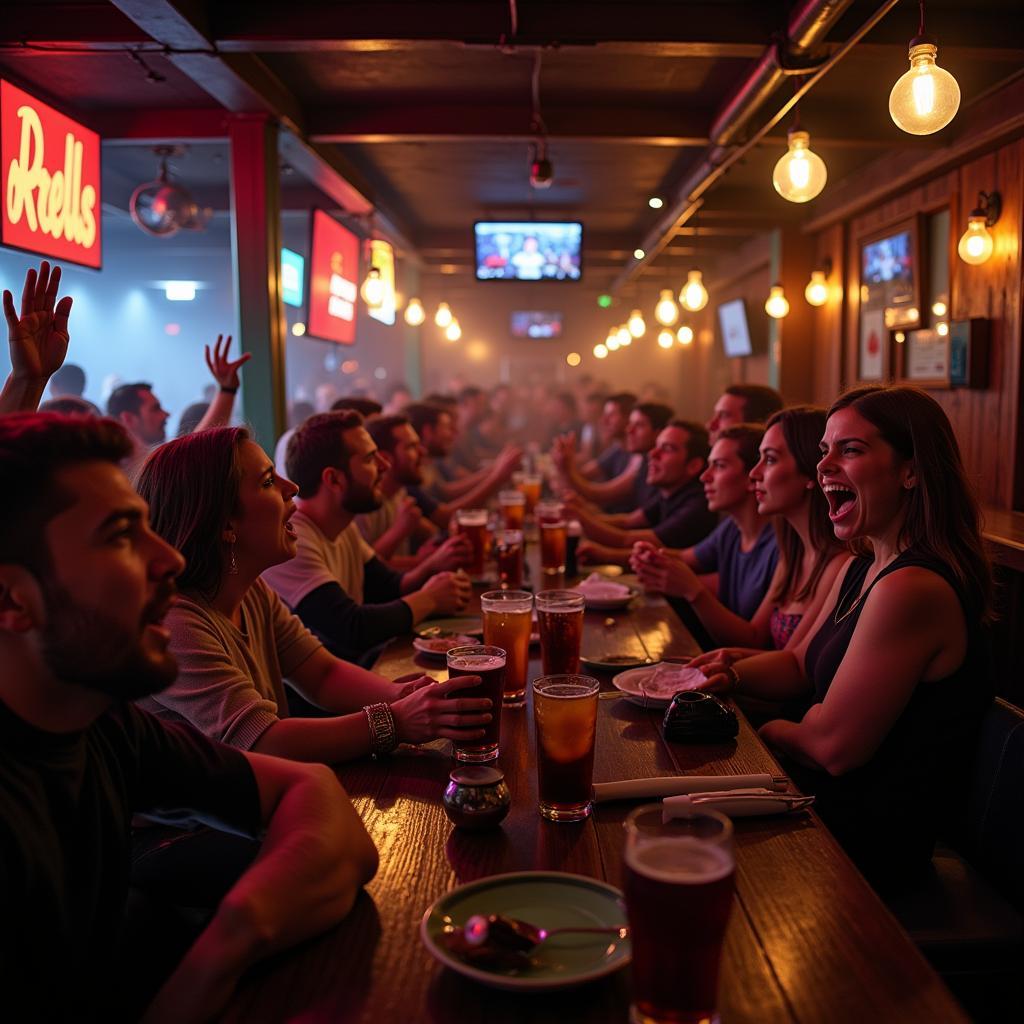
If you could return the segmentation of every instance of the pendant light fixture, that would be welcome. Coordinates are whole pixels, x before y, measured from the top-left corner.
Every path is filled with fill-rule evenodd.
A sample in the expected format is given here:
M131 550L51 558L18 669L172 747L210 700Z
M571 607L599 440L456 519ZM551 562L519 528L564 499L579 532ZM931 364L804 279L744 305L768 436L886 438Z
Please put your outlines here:
M825 270L817 269L812 271L809 281L804 292L806 301L812 306L817 307L823 306L828 298L828 287Z
M629 332L633 338L640 338L646 333L646 325L641 309L633 309L627 323L627 327Z
M605 346L610 353L618 350L620 346L617 330L613 330L606 339Z
M682 324L676 333L676 338L679 344L683 346L687 346L691 345L694 339L694 332L690 326Z
M668 328L664 328L658 333L657 340L658 345L664 349L671 349L674 344L674 336L672 331Z
M702 272L696 268L688 272L687 279L679 294L680 304L687 310L691 312L697 312L701 310L707 305L709 296L702 280Z
M968 226L958 243L958 253L962 261L970 265L981 265L989 259L993 251L993 239L987 228L995 224L1001 213L1001 195L997 192L979 192L977 206L969 213Z
M379 309L384 303L386 287L380 269L375 266L371 266L368 271L360 290L361 297L369 309Z
M627 347L631 345L633 337L626 323L619 326L617 333L617 337L620 347Z
M454 320L453 314L447 302L440 302L435 315L434 320L436 326L443 329L447 328Z
M827 169L822 159L809 148L810 134L795 127L788 132L788 152L775 163L772 178L775 189L786 200L795 203L803 203L814 199L823 189L827 180Z
M404 313L404 318L406 323L411 326L419 326L426 320L426 312L419 298L415 297L409 300Z
M674 299L672 289L665 288L660 291L659 300L655 308L655 318L661 326L672 327L679 318L679 309Z
M462 332L461 327L457 319L453 317L445 330L445 336L449 342L458 342L462 336Z
M598 343L600 344L595 345L593 351L594 356L599 359L606 359L609 351L605 344Z
M788 301L785 296L782 284L776 284L771 287L769 295L765 303L765 310L768 315L774 319L782 319L787 316L790 310L790 306Z
M924 0L920 0L920 18L918 35L909 42L910 69L901 76L892 88L889 99L889 111L894 122L902 130L913 135L927 135L938 131L950 123L957 112L960 102L960 90L955 78L947 71L936 64L937 41L925 33Z

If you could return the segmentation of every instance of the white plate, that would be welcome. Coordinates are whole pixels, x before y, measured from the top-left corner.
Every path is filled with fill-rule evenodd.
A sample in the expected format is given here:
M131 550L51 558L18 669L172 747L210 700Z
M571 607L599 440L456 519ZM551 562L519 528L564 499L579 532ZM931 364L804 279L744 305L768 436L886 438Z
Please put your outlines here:
M693 673L691 685L682 685L668 693L657 695L650 693L644 688L658 666L636 668L622 672L613 677L612 684L626 695L630 701L643 707L654 709L666 709L674 693L697 688L693 684L706 677L697 669L683 670Z
M589 595L585 589L577 587L577 591L585 598L585 608L592 610L617 610L625 608L640 591L630 586L628 593L617 597L596 597Z
M622 892L593 878L558 872L529 871L492 876L455 888L436 901L426 912L420 924L420 936L430 955L458 973L492 987L508 990L546 990L579 985L614 972L629 963L631 955L630 939L573 935L554 937L541 945L531 955L532 965L516 972L472 966L449 950L443 940L446 930L461 926L474 914L500 913L525 920L544 928L568 927L621 927L627 923Z
M415 650L428 657L444 660L449 649L459 646L473 646L479 643L478 639L463 635L458 636L430 639L426 639L418 637L414 638L412 644ZM435 649L432 645L440 642L448 645L442 649Z

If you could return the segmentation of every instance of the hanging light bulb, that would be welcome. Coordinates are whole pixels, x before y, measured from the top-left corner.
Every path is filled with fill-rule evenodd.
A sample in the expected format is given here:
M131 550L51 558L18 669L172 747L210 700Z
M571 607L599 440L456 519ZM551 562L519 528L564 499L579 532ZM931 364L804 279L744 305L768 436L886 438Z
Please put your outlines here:
M688 271L687 280L679 294L679 300L683 307L691 312L697 312L704 308L708 301L708 293L703 283L701 270L694 270Z
M443 329L446 328L453 322L454 316L447 302L440 302L434 318L435 325Z
M825 272L821 270L814 270L811 274L810 280L806 287L804 292L806 300L811 306L818 307L824 305L828 297L828 288L825 276Z
M605 346L609 352L613 352L619 350L620 344L617 331L613 331L608 337L605 342Z
M411 326L419 326L425 321L426 313L421 300L415 297L409 300L404 313L404 318L406 323Z
M960 89L954 77L947 71L936 64L937 47L934 40L924 34L924 15L922 2L919 35L910 41L908 55L911 67L895 83L889 96L889 112L896 125L908 134L925 135L937 132L948 124L956 114L960 103Z
M986 193L980 192L978 196L978 205L969 213L968 226L958 243L958 254L963 261L970 265L981 265L989 259L993 251L993 239L987 228L995 224L1001 213L1001 198L998 192Z
M685 324L680 326L676 334L676 338L679 343L684 346L689 346L694 341L694 333L691 327Z
M679 310L673 296L672 289L661 289L658 303L655 308L655 319L663 326L673 326L679 317Z
M646 331L646 324L640 309L634 309L631 313L627 325L627 327L632 337L639 338L643 336Z
M938 335L944 337L949 335L949 324L943 320L936 323L936 332Z
M628 347L632 342L633 337L628 327L624 324L619 326L617 333L617 339L621 347Z
M782 284L776 284L771 287L770 292L765 304L765 310L768 315L775 319L781 319L788 315L790 308L789 302L785 297Z
M379 268L372 265L368 271L360 290L361 297L367 306L372 309L379 309L384 302L386 287Z
M827 180L827 169L822 159L809 148L810 133L799 130L789 130L788 135L788 152L779 159L774 168L772 178L775 189L786 200L796 203L806 202L816 197L823 189Z
M673 347L674 341L674 336L672 331L667 328L663 328L659 333L657 337L657 344L664 349L669 349Z
M457 319L453 317L445 330L445 336L449 342L457 342L462 337L462 331Z
M607 357L609 349L605 345L600 343L595 345L593 351L594 356L599 359L603 359Z

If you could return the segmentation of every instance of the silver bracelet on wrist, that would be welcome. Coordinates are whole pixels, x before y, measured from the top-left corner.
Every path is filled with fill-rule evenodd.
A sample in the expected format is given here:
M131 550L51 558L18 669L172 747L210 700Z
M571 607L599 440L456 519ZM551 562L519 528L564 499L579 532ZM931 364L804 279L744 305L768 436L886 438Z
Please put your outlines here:
M740 681L737 670L731 665L729 665L723 670L729 679L731 685L729 693L734 694L739 693L740 687Z
M370 736L371 754L375 755L390 753L398 746L397 732L393 715L389 705L382 702L366 706L362 709L366 715Z

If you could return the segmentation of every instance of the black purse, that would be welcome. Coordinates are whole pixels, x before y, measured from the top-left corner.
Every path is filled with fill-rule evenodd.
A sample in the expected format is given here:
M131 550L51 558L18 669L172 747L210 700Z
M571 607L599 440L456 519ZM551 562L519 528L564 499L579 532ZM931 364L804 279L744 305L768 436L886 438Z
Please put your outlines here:
M663 721L663 734L666 740L693 743L708 743L725 742L733 739L738 735L739 724L735 713L713 695L698 691L684 691L674 695L665 713Z

